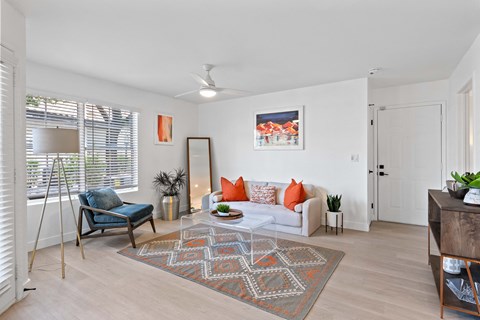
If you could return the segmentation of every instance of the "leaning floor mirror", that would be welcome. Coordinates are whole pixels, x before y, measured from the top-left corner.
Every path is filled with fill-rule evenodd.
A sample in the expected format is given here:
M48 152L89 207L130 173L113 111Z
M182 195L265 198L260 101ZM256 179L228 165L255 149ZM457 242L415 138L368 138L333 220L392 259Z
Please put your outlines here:
M212 183L211 161L210 142L210 138L200 137L188 137L187 142L188 176L189 203L190 212L195 212L202 209L202 198L210 193L211 193Z

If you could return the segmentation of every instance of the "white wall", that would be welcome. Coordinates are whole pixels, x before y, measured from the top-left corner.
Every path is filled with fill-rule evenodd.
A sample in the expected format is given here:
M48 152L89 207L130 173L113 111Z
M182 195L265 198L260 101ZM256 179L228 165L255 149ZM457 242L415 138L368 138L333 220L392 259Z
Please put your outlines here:
M16 257L16 295L17 299L21 299L24 295L23 288L28 283L27 260L27 252L24 250L26 246L26 231L24 227L27 220L26 212L25 177L25 140L24 136L25 132L24 125L25 111L25 72L26 50L26 40L25 17L8 2L4 0L1 0L0 4L1 10L1 30L0 43L13 51L17 62L16 68L15 91L15 117L17 120L15 124L15 143L16 147L15 152L16 173L15 196L15 235Z
M234 180L242 175L246 180L288 182L293 178L324 188L328 193L343 194L342 208L345 213L345 227L355 229L368 231L367 204L367 79L353 80L236 99L203 104L199 105L199 132L201 136L211 136L212 142L213 188L218 189L221 175ZM297 151L253 151L254 111L265 110L304 104L305 132L305 149ZM359 162L351 162L351 154L359 154Z
M468 82L472 81L475 124L474 133L475 138L474 153L474 170L480 171L480 34L465 55L459 63L452 74L449 79L449 106L447 114L448 118L449 156L447 164L448 173L452 170L463 170L463 146L460 142L464 134L464 128L462 124L461 117L463 114L463 108L459 94Z
M196 105L175 99L102 80L92 78L34 63L28 61L27 68L27 92L33 94L49 94L56 97L73 99L101 103L113 106L122 106L139 112L138 136L139 142L139 184L138 191L120 194L123 200L135 202L154 204L157 217L159 212L159 197L152 187L152 179L159 170L168 171L178 167L186 168L186 138L198 134L198 110ZM154 145L154 123L157 113L166 113L174 116L174 146ZM41 247L59 243L58 204L54 202L48 205L47 211L39 243ZM28 223L27 228L29 249L32 250L41 212L41 203L37 200L33 205L31 201L28 207ZM75 238L73 218L69 212L65 215L66 239L71 240ZM185 188L181 197L181 210L186 210L188 206ZM74 206L76 211L79 203L75 201ZM64 208L69 208L69 204L65 201Z
M385 106L402 105L438 101L446 102L448 99L448 79L428 82L418 83L400 86L389 87L376 89L371 90L372 96L371 103L373 103L377 106Z

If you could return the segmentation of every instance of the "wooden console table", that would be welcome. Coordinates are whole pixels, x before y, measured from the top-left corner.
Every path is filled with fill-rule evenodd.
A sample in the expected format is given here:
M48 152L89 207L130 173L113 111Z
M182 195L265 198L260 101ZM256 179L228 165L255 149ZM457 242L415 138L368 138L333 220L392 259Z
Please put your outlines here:
M448 193L443 192L439 190L428 190L428 256L435 281L440 298L440 315L443 320L444 307L477 316L480 316L480 307L479 298L475 289L473 291L476 304L472 304L459 300L449 288L445 284L446 279L453 278L462 278L470 283L471 288L475 288L474 282L480 282L480 207L468 206L463 204L462 200L451 198ZM443 271L443 260L445 257L458 259L464 261L467 268L462 270L461 274L457 275L452 275ZM432 234L441 256L432 255L430 251L431 241L431 234ZM472 262L471 267L468 267L468 262Z

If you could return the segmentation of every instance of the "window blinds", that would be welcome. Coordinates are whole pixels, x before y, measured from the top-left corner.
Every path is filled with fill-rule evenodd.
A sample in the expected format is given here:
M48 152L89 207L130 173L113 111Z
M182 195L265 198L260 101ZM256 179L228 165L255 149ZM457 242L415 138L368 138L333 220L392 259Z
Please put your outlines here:
M14 83L14 71L13 66L4 61L0 61L0 308L6 307L15 299L14 254L14 149Z
M137 186L137 173L138 169L137 148L137 114L129 111L92 104L85 104L85 147L86 181L87 188L92 188L104 186L109 186L117 188L125 188Z
M27 163L27 194L30 199L43 198L46 192L50 170L52 166L56 154L33 154L32 133L32 128L53 128L57 127L70 129L74 129L78 128L81 108L76 102L49 98L28 96L26 110L26 143L27 147L26 151ZM62 154L68 181L71 192L78 193L81 189L81 180L80 171L81 154ZM58 182L55 170L50 191L50 195L58 195Z
M138 139L137 132L138 114L132 111L95 104L81 103L44 97L27 96L27 196L31 199L44 198L48 181L48 175L54 155L35 155L32 151L32 129L39 127L77 128L80 134L81 144L81 154L74 154L62 155L71 192L76 193L98 187L128 188L138 186ZM53 184L51 190L52 194L58 193Z

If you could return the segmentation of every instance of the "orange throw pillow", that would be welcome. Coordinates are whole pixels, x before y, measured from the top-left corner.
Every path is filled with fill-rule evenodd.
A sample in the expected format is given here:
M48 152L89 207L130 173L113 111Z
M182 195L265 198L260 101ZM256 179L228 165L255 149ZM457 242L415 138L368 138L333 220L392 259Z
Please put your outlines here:
M293 178L292 181L285 191L284 200L284 206L289 209L293 211L296 205L304 202L306 198L306 191L304 190L302 182L301 182L297 184L295 180Z
M236 182L235 185L228 180L223 177L221 177L222 197L222 201L247 201L249 200L247 196L244 188L244 184L243 177L239 177Z

